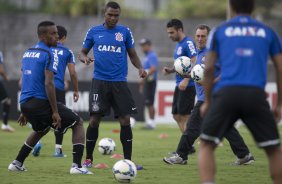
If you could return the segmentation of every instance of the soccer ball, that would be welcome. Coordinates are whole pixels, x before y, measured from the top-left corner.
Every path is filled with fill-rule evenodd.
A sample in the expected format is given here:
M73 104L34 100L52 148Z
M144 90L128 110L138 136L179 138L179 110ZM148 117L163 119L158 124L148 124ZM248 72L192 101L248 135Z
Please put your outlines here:
M129 183L133 180L134 180L137 174L137 169L135 165L132 161L128 160L124 159L126 160L121 160L115 163L112 169L113 174L116 180L121 183Z
M189 57L183 56L181 56L177 58L174 63L174 67L176 72L181 75L187 75L189 72L191 68L191 59Z
M132 117L130 117L130 125L132 129L134 127L136 123L136 119Z
M110 138L104 138L100 140L98 144L98 150L101 154L105 155L109 155L113 153L115 150L116 145L115 144L114 140Z
M204 71L205 65L203 64L196 64L192 69L191 73L191 77L194 81L199 83L203 81L204 77Z

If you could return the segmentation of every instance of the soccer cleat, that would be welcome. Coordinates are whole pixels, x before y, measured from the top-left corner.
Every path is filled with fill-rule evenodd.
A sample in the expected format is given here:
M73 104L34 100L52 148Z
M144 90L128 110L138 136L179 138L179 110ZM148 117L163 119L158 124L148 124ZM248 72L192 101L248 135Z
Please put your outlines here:
M92 164L93 164L91 159L86 159L83 164L83 167L86 168L92 168Z
M85 168L81 167L83 168L79 168L75 166L76 167L71 167L70 172L70 174L94 174L91 172L87 170L89 169Z
M1 129L4 131L10 132L14 132L16 130L9 125L2 124Z
M55 151L53 156L56 157L65 157L67 156L63 154L62 148L55 148Z
M249 153L249 154L242 158L238 158L235 162L234 165L249 165L255 161L255 160L251 153Z
M23 166L19 166L14 160L8 167L8 170L11 171L16 171L20 172L27 171L27 170L23 164L21 165Z
M32 152L33 156L34 156L36 157L40 155L40 151L42 147L42 145L40 141L35 145L35 146Z
M187 160L183 160L178 154L175 154L169 157L164 157L163 160L165 163L172 165L176 164L185 165L187 164Z

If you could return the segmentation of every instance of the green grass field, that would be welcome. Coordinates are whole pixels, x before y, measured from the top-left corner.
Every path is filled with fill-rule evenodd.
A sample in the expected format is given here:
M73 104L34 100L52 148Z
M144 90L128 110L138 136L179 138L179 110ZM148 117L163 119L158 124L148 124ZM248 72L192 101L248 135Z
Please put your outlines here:
M28 171L23 173L18 173L8 172L7 168L10 163L16 156L25 139L31 130L29 127L20 127L13 123L12 124L16 129L15 133L0 132L0 184L23 184L38 183L42 184L59 183L73 184L91 183L100 184L117 183L114 179L111 172L111 168L117 160L113 159L108 156L103 156L95 149L94 158L95 156L95 164L100 163L105 163L109 165L110 169L91 169L95 175L70 175L69 171L72 161L71 131L68 131L64 138L64 142L63 149L68 158L56 158L52 157L54 149L54 136L52 132L43 138L43 148L39 157L34 157L30 155L25 162ZM194 184L199 183L197 164L197 154L190 156L188 161L188 165L167 165L161 160L169 152L175 150L180 136L180 131L175 125L161 125L154 131L140 130L141 124L139 124L133 130L134 138L133 160L137 163L143 165L145 169L138 172L137 177L134 182L135 184L174 183L180 183ZM217 184L229 184L233 183L246 184L267 184L271 182L268 172L267 161L263 152L255 147L255 145L247 130L242 125L240 131L248 145L256 160L255 164L248 166L233 166L232 164L235 158L227 142L224 142L224 146L217 149ZM112 133L112 129L120 128L118 123L102 123L100 127L100 134L99 138L108 137L113 138L117 145L116 153L122 153L122 148L119 139L119 134ZM167 133L169 138L163 139L158 138L161 133ZM196 149L199 149L197 144Z

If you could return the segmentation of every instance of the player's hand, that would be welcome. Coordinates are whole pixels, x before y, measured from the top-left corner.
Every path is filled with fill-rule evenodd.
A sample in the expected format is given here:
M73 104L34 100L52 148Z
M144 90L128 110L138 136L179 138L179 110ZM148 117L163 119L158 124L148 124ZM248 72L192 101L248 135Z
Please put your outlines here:
M73 94L73 98L74 102L77 102L79 98L79 92L78 91L74 91Z
M18 121L18 122L20 126L25 126L27 124L27 120L25 116L21 113L17 121Z
M209 103L208 102L204 102L200 108L200 112L202 119L204 117L209 107Z
M147 72L142 68L140 69L139 70L139 74L140 78L143 78L147 77Z
M168 67L164 67L162 71L164 75L169 75L167 74L173 73L172 69Z
M57 113L59 112L56 112L52 114L53 123L51 124L53 125L55 129L57 129L61 128L61 118L59 114Z
M84 59L84 63L87 65L91 64L90 63L94 62L94 59L86 56Z
M179 84L178 88L183 91L187 88L189 80L187 80L183 79Z
M273 112L276 122L279 123L281 119L282 115L281 110L282 110L282 106L281 105L277 105L273 110Z

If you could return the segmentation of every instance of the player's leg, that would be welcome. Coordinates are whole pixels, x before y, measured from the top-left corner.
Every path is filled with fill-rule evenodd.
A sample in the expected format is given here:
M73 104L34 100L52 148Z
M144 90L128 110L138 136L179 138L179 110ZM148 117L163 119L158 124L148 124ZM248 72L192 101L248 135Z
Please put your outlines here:
M89 96L89 107L90 119L89 124L87 128L86 135L86 159L83 164L84 167L92 167L93 159L93 153L99 134L99 126L102 116L107 115L110 113L110 105L108 97L109 86L107 81L96 80L94 79L93 78L92 83L91 90Z
M112 83L112 95L113 97L112 106L114 110L116 117L118 117L121 126L120 139L121 142L123 147L124 154L124 158L127 159L131 160L132 152L132 139L133 137L131 128L130 123L130 115L133 114L137 113L137 111L134 100L133 101L132 95L128 87L126 82L114 82L116 83Z
M254 88L250 88L247 95L245 99L248 99L246 104L242 107L242 119L252 134L256 142L257 146L264 149L268 158L269 164L270 176L272 177L273 183L282 183L282 153L280 145L280 138L278 128L272 113L271 114L269 103L266 101L265 92L262 90Z
M148 111L148 115L149 117L146 122L145 128L149 129L153 129L156 128L155 117L154 99L155 99L156 81L145 82L144 92L145 94L145 105Z
M55 148L54 155L52 156L57 157L64 157L67 155L64 155L62 147L63 140L64 134L62 134L56 131L54 131L55 139ZM62 90L56 88L56 98L58 103L61 103L65 105L66 104L65 99L65 92L66 91Z
M166 163L171 164L186 164L188 159L188 154L194 149L193 145L196 139L199 137L202 120L201 116L200 115L200 108L203 103L204 102L197 102L192 111L191 116L187 123L187 126L184 133L182 135L177 148L176 153L170 157L166 157L163 159Z
M130 124L130 116L128 115L120 115L118 118L120 123L121 129L120 136L120 140L122 144L123 148L124 158L130 160L131 160L132 152L132 141L133 137L132 130Z
M274 184L278 184L282 183L282 169L281 165L282 161L282 151L280 146L274 146L276 147L271 147L265 148L265 151L268 158L269 165L269 169L271 176L272 179Z
M15 160L9 165L8 170L13 171L26 171L26 169L23 164L25 160L28 156L32 150L33 148L42 137L47 134L50 129L48 128L43 131L44 132L39 132L33 131L28 137L26 141L21 148Z
M89 124L86 131L86 159L83 164L85 167L90 168L92 167L93 159L93 154L95 146L99 136L99 126L101 119L101 115L99 114L91 114Z
M178 124L182 132L184 132L186 128L186 125L190 117L190 115L195 103L195 88L193 85L192 87L188 87L186 90L182 91L178 89L179 90L178 95L178 103L177 101L178 108L177 106L179 116L179 120Z
M58 111L60 115L61 119L61 128L54 130L62 134L66 132L68 128L72 128L72 136L73 152L72 150L73 156L73 161L72 166L70 170L70 174L93 174L86 169L87 168L82 168L82 164L81 163L83 155L84 150L85 138L85 134L82 120L78 115L61 103L57 103L58 109Z
M200 174L200 179L202 183L214 183L215 181L216 166L215 159L214 151L217 144L219 144L226 132L233 127L233 125L237 119L237 112L238 110L237 103L242 102L239 100L240 96L232 89L227 88L220 91L213 95L211 104L203 121L201 136L200 134L201 141L198 159L199 170Z
M23 163L33 148L40 139L49 131L51 123L52 123L52 117L51 108L48 101L46 100L36 99L34 98L22 104L21 105L21 110L22 112L30 123L31 123L33 131L29 136L26 141L25 143L20 150L17 157L14 162L13 162L9 165L8 169L14 171L24 171Z
M254 162L254 158L250 152L248 148L243 139L235 127L232 127L225 135L225 137L228 141L233 152L237 157L238 159L235 161L235 165L248 165Z
M1 128L3 131L14 132L15 130L15 129L11 127L8 123L9 114L10 112L11 100L8 96L5 88L3 84L0 81L0 101L2 105L2 111L3 123Z

